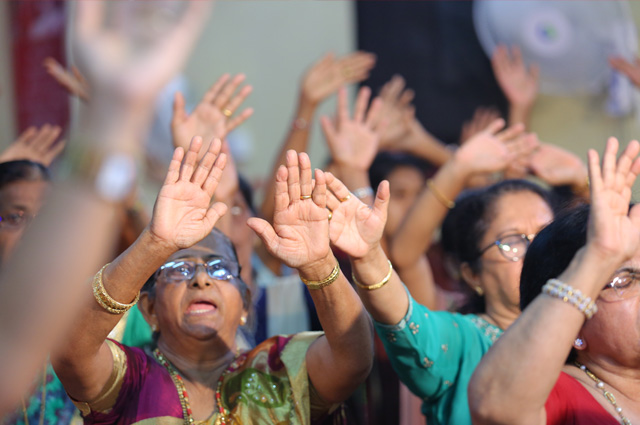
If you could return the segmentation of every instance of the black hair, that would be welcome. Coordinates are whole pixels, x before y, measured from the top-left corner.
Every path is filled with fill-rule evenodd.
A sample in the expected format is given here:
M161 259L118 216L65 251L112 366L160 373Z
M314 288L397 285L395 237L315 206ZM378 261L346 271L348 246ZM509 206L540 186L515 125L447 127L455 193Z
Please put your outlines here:
M495 212L495 206L502 196L510 193L527 192L536 194L552 208L552 204L548 192L536 184L526 180L505 180L487 187L464 192L457 198L455 207L449 211L442 225L441 238L443 249L454 261L459 266L466 262L474 273L480 272L481 266L481 248L480 243L489 227ZM461 311L467 313L485 311L484 298L471 291L473 295L468 304Z
M240 174L238 174L239 188L245 202L251 211L254 216L256 215L256 211L254 207L253 200L253 189L247 179Z
M379 184L389 176L396 168L404 166L414 168L421 172L426 179L433 171L433 167L427 162L421 159L405 153L391 152L379 152L375 158L369 169L369 177L371 186L375 191Z
M17 160L0 163L0 189L12 183L20 181L50 181L50 174L48 169L43 164L28 160Z

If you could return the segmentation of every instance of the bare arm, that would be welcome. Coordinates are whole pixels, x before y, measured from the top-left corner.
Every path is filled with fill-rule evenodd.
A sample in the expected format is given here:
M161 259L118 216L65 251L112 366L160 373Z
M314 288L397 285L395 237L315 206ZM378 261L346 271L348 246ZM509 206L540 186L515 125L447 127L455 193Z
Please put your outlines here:
M469 388L469 401L474 424L546 424L545 403L560 373L574 340L584 323L585 317L577 308L557 298L541 294L527 307L518 320L514 323L485 356L472 377ZM634 207L627 216L633 182L640 171L640 161L637 157L640 150L638 142L632 141L616 163L618 141L610 138L605 152L601 171L598 156L595 151L589 151L589 166L592 202L586 245L578 251L568 268L558 278L563 282L580 291L586 296L596 299L606 281L620 265L635 254L640 244L640 210Z
M256 218L249 219L248 225L259 235L270 254L279 259L289 266L297 268L302 278L308 281L320 281L330 276L338 265L329 245L329 227L325 173L319 170L315 171L315 185L312 190L311 166L307 154L288 151L286 167L281 165L276 176L276 188L275 211L273 226L264 220ZM340 402L346 399L368 374L372 363L372 328L362 304L344 276L340 272L332 283L321 288L309 288L326 335L312 344L306 354L307 368L310 380L320 396L327 402Z

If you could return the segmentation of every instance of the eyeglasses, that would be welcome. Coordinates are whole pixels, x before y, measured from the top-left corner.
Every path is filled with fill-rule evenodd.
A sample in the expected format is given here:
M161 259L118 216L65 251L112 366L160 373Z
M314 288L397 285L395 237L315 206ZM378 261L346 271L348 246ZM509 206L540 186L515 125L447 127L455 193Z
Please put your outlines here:
M482 256L487 251L494 246L498 247L502 255L508 260L516 262L523 258L531 242L535 236L535 234L510 234L512 235L507 235L495 241L490 245L482 249L478 257Z
M617 301L634 297L640 295L640 273L632 270L623 270L615 275L611 281L604 287L599 296L600 299L610 302L613 301Z
M0 228L11 230L15 230L23 227L27 225L35 216L19 209L18 211L16 211L0 215Z
M237 263L230 262L223 258L216 257L209 259L204 263L188 260L180 260L168 262L161 266L157 273L159 277L168 282L177 283L193 279L196 275L199 267L203 267L209 276L216 280L225 280L230 281L239 278L239 267Z

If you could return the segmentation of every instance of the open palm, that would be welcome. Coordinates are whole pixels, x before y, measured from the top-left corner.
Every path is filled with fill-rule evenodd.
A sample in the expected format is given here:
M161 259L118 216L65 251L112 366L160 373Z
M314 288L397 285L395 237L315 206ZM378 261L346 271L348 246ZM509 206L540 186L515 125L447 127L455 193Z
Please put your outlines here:
M274 221L273 226L264 220L252 217L247 224L254 230L263 241L270 254L277 258L290 267L299 268L312 264L323 259L330 254L328 211L325 207L326 203L326 191L325 176L322 171L316 169L315 186L312 190L312 183L310 162L306 153L298 154L294 151L288 151L286 159L286 167L281 165L276 175L276 187Z
M389 191L388 182L381 182L373 207L369 207L357 198L351 195L345 185L338 179L330 173L326 173L327 185L331 192L327 198L327 206L332 212L332 218L330 222L329 234L332 244L353 258L361 258L378 245L383 233L386 222L389 197Z
M226 158L224 154L220 154L220 140L213 141L197 167L196 160L203 140L197 136L192 142L185 156L181 147L177 148L172 159L166 179L161 189L155 204L150 229L153 235L176 249L183 249L192 246L204 238L210 233L218 219L226 212L226 205L219 203L211 204L211 200L222 174Z

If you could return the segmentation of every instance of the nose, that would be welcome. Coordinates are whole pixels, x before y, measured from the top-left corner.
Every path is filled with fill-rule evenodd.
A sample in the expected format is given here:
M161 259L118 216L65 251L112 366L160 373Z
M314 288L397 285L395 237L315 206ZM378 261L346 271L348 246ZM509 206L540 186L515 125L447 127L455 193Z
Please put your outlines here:
M208 274L204 265L202 264L196 264L196 272L194 277L192 278L190 286L195 289L198 288L205 288L211 286L213 282Z

